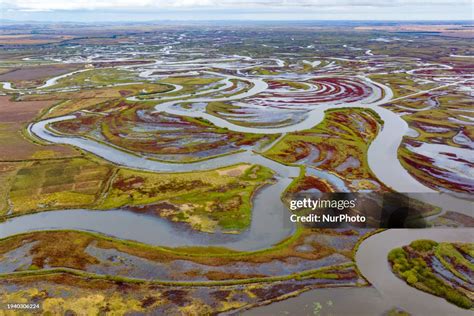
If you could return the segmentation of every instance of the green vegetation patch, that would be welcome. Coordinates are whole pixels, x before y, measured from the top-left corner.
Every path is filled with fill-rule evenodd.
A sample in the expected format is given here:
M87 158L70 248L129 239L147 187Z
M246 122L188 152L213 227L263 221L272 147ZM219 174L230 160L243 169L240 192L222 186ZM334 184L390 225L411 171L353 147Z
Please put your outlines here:
M312 161L306 161L305 166L313 167L333 173L348 181L357 180L353 186L355 190L364 189L376 190L384 187L381 182L378 187L373 184L378 181L370 170L367 159L367 153L370 143L375 137L382 122L376 113L371 110L357 108L343 109L326 110L325 119L318 125L310 129L298 132L289 133L274 146L264 153L269 158L287 164L294 164L308 157L314 152L318 153ZM302 177L300 181L292 184L295 186L307 189L316 188L324 192L331 190L329 184L321 179L309 179Z
M67 208L74 208L93 204L100 196L103 184L112 170L110 166L81 158L72 158L74 159L33 161L27 163L17 172L9 193L11 204L12 202L12 214L16 215L44 210Z
M60 209L91 208L100 210L125 207L135 212L164 217L176 222L182 222L197 230L208 232L219 230L230 233L238 233L249 227L252 215L252 198L257 189L272 181L273 173L270 169L257 165L241 164L209 171L180 173L158 173L125 169L119 169L95 159L83 158L71 158L61 160L49 159L12 164L11 163L0 165L0 177L3 181L0 187L1 215L15 216L28 213Z
M392 90L395 98L401 97L415 93L433 88L436 86L435 83L428 82L428 83L425 82L421 83L416 81L412 75L402 72L404 73L391 73L390 75L382 74L374 74L369 76L369 78L375 81L380 82L389 86Z
M112 182L106 199L97 207L103 209L131 206L134 211L152 213L179 222L186 222L195 229L211 232L218 228L227 231L241 231L249 226L251 219L251 197L257 189L270 181L272 174L270 169L260 166L245 164L242 164L210 171L183 173L155 173L123 169L119 171Z
M110 68L100 68L98 69L91 69L68 76L62 78L54 85L47 88L50 89L67 88L76 86L87 87L94 87L106 85L120 84L127 83L136 82L140 79L131 71L122 69Z
M468 289L474 285L473 279L474 271L473 257L470 256L461 249L473 248L473 243L464 244L458 243L439 243L429 240L418 240L413 242L408 246L394 249L389 253L388 258L393 272L399 277L406 281L410 285L418 289L444 298L448 301L460 307L468 309L473 308L474 304L472 297L472 293Z

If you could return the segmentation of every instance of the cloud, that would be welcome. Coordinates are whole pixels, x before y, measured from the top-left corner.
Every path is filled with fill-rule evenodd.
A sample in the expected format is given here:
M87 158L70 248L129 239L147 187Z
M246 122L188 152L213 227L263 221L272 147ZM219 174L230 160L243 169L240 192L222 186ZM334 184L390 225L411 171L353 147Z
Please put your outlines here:
M272 9L276 10L289 8L294 9L315 8L332 8L373 7L399 7L422 6L456 6L454 5L467 6L472 5L471 0L374 0L300 0L293 1L287 0L245 0L241 1L237 0L46 0L0 0L0 8L14 9L24 11L69 10L126 9L149 9L153 10L206 8L209 9L228 9L237 8Z

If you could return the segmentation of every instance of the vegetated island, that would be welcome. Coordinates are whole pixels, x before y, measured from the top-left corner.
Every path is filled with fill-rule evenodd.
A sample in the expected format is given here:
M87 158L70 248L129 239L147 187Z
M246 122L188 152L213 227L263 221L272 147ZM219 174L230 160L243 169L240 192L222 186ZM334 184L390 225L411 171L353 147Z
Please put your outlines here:
M409 285L421 290L446 299L448 301L460 307L467 309L473 309L474 305L474 243L459 243L437 242L430 240L417 240L412 242L407 246L393 249L387 256L393 272L399 277L406 281Z

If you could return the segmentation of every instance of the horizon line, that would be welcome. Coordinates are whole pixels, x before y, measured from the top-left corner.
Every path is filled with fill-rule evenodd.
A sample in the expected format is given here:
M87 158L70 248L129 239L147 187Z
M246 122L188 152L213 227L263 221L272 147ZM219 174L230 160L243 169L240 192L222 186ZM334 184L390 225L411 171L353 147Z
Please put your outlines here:
M10 19L0 19L1 22L21 23L32 22L43 23L47 24L62 23L70 24L75 23L87 24L96 23L102 23L106 24L111 23L148 23L171 22L237 22L241 21L250 22L291 22L295 23L314 22L457 22L461 22L470 24L474 24L474 20L464 19L389 19L303 19L299 20L291 19L235 19L231 18L225 19L178 19L169 18L160 20L155 19L151 20L120 20L112 21L114 20L105 21L95 20L87 21L75 20L77 21L65 20L50 21L31 19L20 20Z

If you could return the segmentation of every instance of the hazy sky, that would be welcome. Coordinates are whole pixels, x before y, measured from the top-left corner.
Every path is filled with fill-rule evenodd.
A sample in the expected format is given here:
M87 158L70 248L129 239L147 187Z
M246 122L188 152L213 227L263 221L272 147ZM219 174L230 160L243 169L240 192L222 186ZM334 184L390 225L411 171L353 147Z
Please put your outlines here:
M1 19L15 20L70 21L140 21L169 19L176 20L335 20L472 20L474 7L472 0L314 0L167 0L0 0Z

